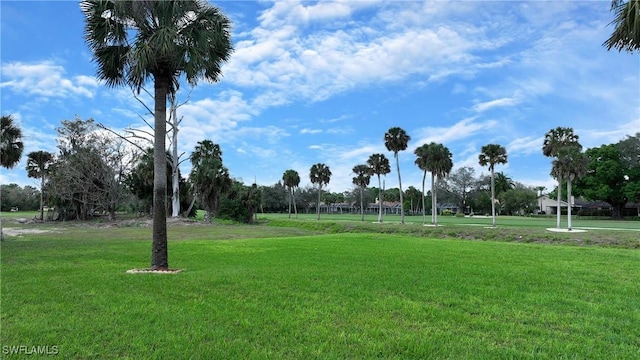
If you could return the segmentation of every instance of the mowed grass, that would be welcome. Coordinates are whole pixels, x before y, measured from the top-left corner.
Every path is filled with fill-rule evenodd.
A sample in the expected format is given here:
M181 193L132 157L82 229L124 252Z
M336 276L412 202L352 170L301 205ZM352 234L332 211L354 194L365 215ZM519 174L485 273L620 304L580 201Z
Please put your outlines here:
M2 358L20 358L3 352L6 346L57 346L61 358L86 359L336 359L353 358L424 359L435 358L504 359L585 358L632 359L640 357L640 251L628 249L434 239L404 234L366 233L317 234L311 230L262 226L175 226L170 228L170 265L185 270L178 274L125 274L128 269L148 266L150 255L150 228L64 226L55 232L9 237L1 244Z

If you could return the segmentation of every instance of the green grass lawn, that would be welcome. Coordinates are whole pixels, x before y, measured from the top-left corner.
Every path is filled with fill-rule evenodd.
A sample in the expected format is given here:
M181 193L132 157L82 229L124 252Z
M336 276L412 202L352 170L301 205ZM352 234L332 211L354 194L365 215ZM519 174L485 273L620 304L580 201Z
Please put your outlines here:
M64 359L183 359L300 359L389 358L394 359L465 358L506 359L519 358L633 359L640 357L640 254L639 250L591 246L572 246L429 238L422 235L387 232L328 233L301 220L298 226L170 226L169 265L185 270L178 274L127 274L125 270L149 266L150 228L44 224L55 232L9 237L1 245L1 330L2 358L35 358L31 355L7 355L10 346L54 346Z

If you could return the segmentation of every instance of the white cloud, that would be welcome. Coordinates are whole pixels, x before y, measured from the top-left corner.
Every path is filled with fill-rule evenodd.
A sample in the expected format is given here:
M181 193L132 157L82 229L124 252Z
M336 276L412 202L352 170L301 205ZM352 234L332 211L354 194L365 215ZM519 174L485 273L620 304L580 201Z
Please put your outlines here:
M466 118L449 127L428 127L416 130L417 135L414 144L417 144L416 147L432 142L441 143L446 146L449 143L465 139L478 134L480 132L490 130L499 123L495 120L488 120L479 122L474 118Z
M519 89L512 97L508 97L492 100L487 102L479 103L473 106L474 110L479 113L487 111L493 108L502 107L509 107L514 106L520 103L522 99L521 91L520 93Z
M95 79L87 76L77 76L69 78L65 77L65 71L64 67L51 61L43 61L36 63L29 63L15 62L2 64L1 69L3 81L0 84L0 88L6 88L18 93L32 95L47 97L60 97L79 96L91 98L94 96L98 83Z
M300 130L300 134L318 134L323 132L324 131L320 129L316 129L304 128Z

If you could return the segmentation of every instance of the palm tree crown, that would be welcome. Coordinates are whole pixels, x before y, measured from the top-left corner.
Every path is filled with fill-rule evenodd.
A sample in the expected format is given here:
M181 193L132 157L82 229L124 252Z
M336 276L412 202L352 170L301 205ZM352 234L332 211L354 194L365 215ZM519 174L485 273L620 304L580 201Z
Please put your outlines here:
M489 165L489 170L493 172L496 164L506 164L508 159L506 150L503 146L496 144L489 144L481 147L481 153L479 156L479 163L481 166L485 166Z
M24 145L22 141L22 132L20 128L14 124L13 116L9 115L3 115L0 119L0 164L1 166L9 169L15 167L19 162L24 149Z
M611 10L615 15L614 19L611 23L616 27L611 35L603 44L610 51L612 47L620 51L625 50L629 52L640 50L640 0L612 0L611 5Z
M574 133L572 128L566 127L558 127L550 130L545 134L545 136L542 149L544 156L551 157L556 157L561 150L562 149L569 146L577 146L581 148L581 146L578 141L580 137Z
M158 1L83 0L80 6L86 18L84 38L94 55L94 60L98 66L98 77L111 87L127 84L138 90L152 77L156 80L163 78L170 80L169 94L174 94L178 89L178 75L184 74L189 84L193 86L202 78L215 83L221 74L221 65L228 60L232 51L230 32L231 22L219 9L203 1L176 1L170 0Z

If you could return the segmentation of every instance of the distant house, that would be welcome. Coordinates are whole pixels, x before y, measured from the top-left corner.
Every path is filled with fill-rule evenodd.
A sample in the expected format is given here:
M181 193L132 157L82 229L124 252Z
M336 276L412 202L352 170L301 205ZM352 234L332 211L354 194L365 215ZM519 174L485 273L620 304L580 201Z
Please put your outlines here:
M572 198L572 213L577 215L580 210L586 215L611 216L612 205L602 200L590 201L580 198ZM547 214L557 214L557 200L549 198L548 194L538 197L538 206ZM623 210L622 216L640 216L640 203L636 203L628 202ZM561 201L562 214L566 214L568 205L566 201Z
M541 211L547 214L558 214L558 203L556 199L552 199L547 195L543 195L538 197L538 205L540 208L539 213ZM561 201L560 204L561 209L565 210L562 212L566 212L568 205L567 201ZM572 210L576 207L572 206Z

